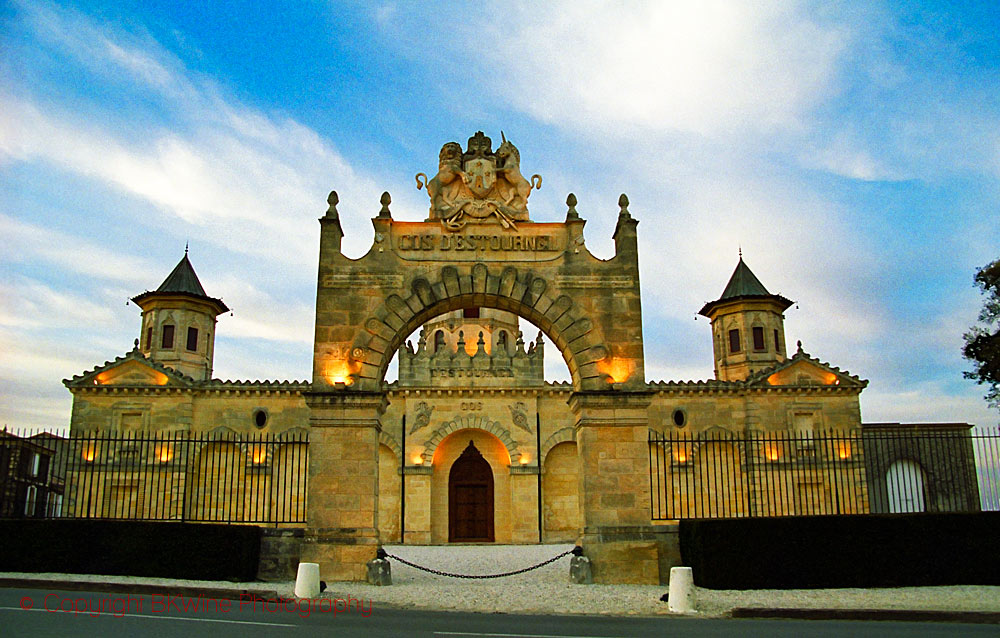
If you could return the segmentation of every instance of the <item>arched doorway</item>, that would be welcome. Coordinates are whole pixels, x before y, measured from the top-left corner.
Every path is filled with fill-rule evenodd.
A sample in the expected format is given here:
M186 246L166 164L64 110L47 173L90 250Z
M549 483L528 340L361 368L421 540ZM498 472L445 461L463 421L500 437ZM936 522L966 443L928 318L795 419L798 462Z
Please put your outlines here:
M449 474L449 542L494 542L494 533L493 472L489 464L471 441L453 465Z
M912 513L925 511L924 486L924 472L921 466L914 461L907 459L894 461L887 471L886 477L890 513Z

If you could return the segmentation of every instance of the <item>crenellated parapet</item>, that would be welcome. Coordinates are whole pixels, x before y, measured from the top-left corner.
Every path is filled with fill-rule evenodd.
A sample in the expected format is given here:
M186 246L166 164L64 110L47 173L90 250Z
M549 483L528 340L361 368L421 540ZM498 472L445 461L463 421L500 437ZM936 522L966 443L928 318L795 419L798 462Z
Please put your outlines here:
M541 332L526 348L521 333L517 332L516 341L512 344L488 348L484 333L480 330L474 343L465 342L465 332L459 329L456 347L443 347L435 348L433 342L428 343L424 329L415 349L409 341L399 351L399 387L465 387L473 384L477 387L540 387L544 385L544 351Z

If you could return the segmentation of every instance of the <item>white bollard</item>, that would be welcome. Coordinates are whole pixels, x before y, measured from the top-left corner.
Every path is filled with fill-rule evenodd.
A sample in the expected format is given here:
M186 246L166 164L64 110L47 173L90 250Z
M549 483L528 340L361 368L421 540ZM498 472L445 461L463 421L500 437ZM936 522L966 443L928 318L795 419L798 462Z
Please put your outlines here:
M693 572L691 567L672 567L670 571L668 605L670 612L681 613L690 613L694 611L692 602L693 584Z
M294 591L295 596L299 598L314 598L318 596L320 591L319 565L316 563L309 563L303 562L298 565L297 576Z

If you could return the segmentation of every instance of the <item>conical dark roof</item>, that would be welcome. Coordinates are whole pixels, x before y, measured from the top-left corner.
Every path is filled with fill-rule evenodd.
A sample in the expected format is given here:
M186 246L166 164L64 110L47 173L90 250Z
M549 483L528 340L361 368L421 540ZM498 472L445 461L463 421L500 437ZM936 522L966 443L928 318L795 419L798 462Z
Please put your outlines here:
M795 303L782 296L771 294L749 268L740 256L738 263L720 298L715 301L706 303L698 313L707 317L714 307L726 301L749 298L770 299L781 305L781 311Z
M222 300L208 296L198 278L185 250L184 256L158 288L154 292L147 291L131 299L139 305L142 301L161 294L180 295L190 296L210 303L216 306L217 314L225 313L229 310Z
M186 293L202 297L208 297L196 274L188 258L187 252L169 275L157 289L157 292L163 292Z

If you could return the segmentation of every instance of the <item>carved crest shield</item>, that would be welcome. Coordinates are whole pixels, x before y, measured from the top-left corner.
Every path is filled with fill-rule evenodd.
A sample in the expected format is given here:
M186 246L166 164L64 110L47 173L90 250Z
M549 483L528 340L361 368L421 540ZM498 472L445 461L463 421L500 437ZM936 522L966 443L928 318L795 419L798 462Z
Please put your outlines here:
M495 163L492 159L482 158L478 158L466 162L463 177L466 184L475 196L481 198L485 197L490 193L494 186L496 181L496 168Z

